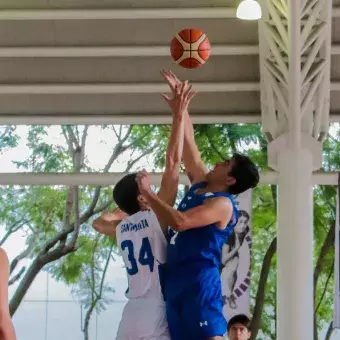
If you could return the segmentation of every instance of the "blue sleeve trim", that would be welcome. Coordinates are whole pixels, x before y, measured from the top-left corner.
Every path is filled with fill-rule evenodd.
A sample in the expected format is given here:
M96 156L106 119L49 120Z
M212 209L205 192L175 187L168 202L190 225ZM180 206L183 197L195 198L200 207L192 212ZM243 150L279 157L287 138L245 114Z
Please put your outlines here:
M194 184L190 187L189 192L192 192L198 189L203 188L206 186L206 182L199 182Z

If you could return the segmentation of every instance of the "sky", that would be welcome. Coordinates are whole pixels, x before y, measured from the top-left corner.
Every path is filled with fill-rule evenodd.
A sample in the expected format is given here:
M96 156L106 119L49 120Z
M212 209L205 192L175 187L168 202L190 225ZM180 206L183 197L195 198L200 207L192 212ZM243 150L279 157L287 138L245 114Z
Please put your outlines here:
M105 165L111 153L111 148L115 143L115 137L109 129L101 131L100 127L91 127L89 130L88 141L86 147L86 154L90 164L94 168L98 170L102 169ZM115 262L112 261L109 272L109 280L116 291L114 298L117 303L115 312L110 315L115 318L114 323L114 328L117 328L123 306L126 300L124 294L127 285L126 274L121 259L117 258ZM18 146L0 155L1 167L0 172L17 172L18 170L12 162L14 160L24 160L29 151L25 143L28 127L24 126L19 126L17 131L22 138ZM10 259L14 258L18 253L24 249L25 243L25 235L19 232L9 238L4 247L8 254ZM52 282L53 288L49 294L48 299L54 299L73 300L70 290L63 284ZM42 276L37 279L37 284L35 284L27 295L26 299L32 301L42 294L42 289L45 285L45 278ZM58 143L63 143L63 138L59 133L60 131L58 127L52 127L49 136L45 137L47 142ZM115 163L114 171L124 171L125 167L126 158L119 158L119 164ZM143 167L150 169L152 165L151 159L146 159L139 164L139 168ZM336 331L330 340L340 340L340 332ZM331 131L332 135L335 135L335 131L339 129L338 123L336 128ZM0 228L0 238L3 234L4 230ZM10 294L14 292L15 287L10 288ZM104 334L98 340L106 339ZM52 340L51 335L45 339ZM24 338L19 338L19 340L24 340ZM324 337L321 335L320 340ZM112 332L116 332L113 328ZM17 321L22 325L22 322ZM38 340L38 335L35 339Z

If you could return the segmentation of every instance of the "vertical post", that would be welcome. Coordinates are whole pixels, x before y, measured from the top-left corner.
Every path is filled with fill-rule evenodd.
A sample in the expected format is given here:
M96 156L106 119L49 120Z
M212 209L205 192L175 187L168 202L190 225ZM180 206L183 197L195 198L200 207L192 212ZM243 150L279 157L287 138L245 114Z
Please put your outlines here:
M288 48L289 66L288 96L289 100L289 135L290 133L289 142L289 146L296 151L301 146L301 0L288 0L288 28L289 44Z
M289 148L279 150L277 168L279 172L278 183L278 233L277 258L277 340L290 340L313 339L313 209L312 186L313 154L307 149L293 150Z

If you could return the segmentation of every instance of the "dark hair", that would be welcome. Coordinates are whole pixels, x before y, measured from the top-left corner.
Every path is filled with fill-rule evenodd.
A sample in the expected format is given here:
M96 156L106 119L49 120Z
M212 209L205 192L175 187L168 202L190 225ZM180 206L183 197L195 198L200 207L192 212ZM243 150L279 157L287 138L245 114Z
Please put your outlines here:
M137 200L139 193L138 185L136 181L136 173L132 173L125 176L120 180L118 182L115 186L113 190L113 199L117 205L121 210L129 215L132 215L136 213L140 210L140 207Z
M259 173L257 168L255 164L251 161L249 157L236 153L235 153L232 158L234 160L234 164L232 169L230 175L236 179L236 183L228 188L228 193L235 195L242 193L251 188L256 187L259 181Z
M249 222L250 217L247 211L243 210L240 210L238 211L239 217L245 217Z
M250 322L250 321L249 317L243 314L238 314L231 318L228 323L228 328L229 330L231 326L237 324L241 324L245 327L246 327L248 331L251 331Z

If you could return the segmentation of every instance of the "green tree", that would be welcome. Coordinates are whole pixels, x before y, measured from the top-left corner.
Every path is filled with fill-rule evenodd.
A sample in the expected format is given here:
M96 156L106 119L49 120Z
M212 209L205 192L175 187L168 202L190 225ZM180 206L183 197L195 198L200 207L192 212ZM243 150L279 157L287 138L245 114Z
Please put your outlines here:
M17 281L18 286L14 293L10 302L10 312L14 314L38 273L44 268L50 272L55 278L70 283L77 282L81 276L82 272L72 259L86 263L86 258L80 249L86 246L88 240L94 243L94 235L87 233L92 217L112 206L112 198L109 190L101 187L74 187L66 188L57 186L51 187L43 187L39 186L23 187L12 186L0 188L3 203L0 208L0 221L5 227L5 234L1 241L1 245L14 233L19 230L25 231L27 235L26 242L27 248L12 261L10 285ZM92 171L86 156L86 143L90 127L66 126L60 126L60 141L55 144L46 140L52 128L45 126L34 126L29 128L27 142L30 152L24 161L15 163L19 169L36 172L69 172ZM149 128L142 132L133 133L135 126L122 126L118 127L102 127L111 130L114 143L110 146L111 154L102 172L109 172L124 154L132 156L126 164L126 171L130 170L137 162L153 150L154 144L150 143L143 151L138 152L139 141L143 145L143 138L152 132L154 128ZM20 267L20 261L27 257L32 261L28 268ZM12 147L9 142L6 147Z
M82 331L84 334L84 340L89 340L89 327L91 318L94 311L98 314L102 311L105 310L107 305L113 302L112 297L115 289L105 283L106 276L110 261L112 257L114 245L113 241L98 234L93 241L89 238L84 239L84 249L81 251L88 257L88 261L79 263L79 259L72 259L81 269L80 279L73 285L72 292L86 311L83 321L83 326Z

